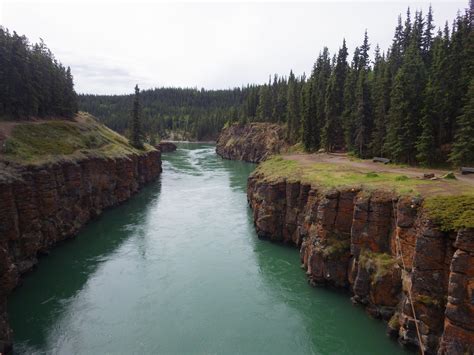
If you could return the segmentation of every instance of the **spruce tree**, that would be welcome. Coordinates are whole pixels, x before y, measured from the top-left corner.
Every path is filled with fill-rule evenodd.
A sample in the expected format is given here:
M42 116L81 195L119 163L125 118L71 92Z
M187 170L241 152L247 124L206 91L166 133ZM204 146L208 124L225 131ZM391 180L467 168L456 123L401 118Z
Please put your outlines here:
M344 108L343 104L344 98L344 88L348 69L347 62L347 57L348 53L345 40L344 38L342 46L339 50L335 66L330 77L326 94L325 107L325 124L322 130L321 135L322 145L326 151L331 151L343 148L344 144L342 122L342 115Z
M407 51L402 66L395 77L391 97L387 138L385 144L385 148L389 153L392 158L398 161L408 163L415 163L416 149L417 139L420 133L420 124L419 119L421 112L423 101L423 91L426 77L424 64L419 50L413 40Z
M331 73L331 60L330 60L328 48L324 47L323 51L319 56L313 70L312 77L313 82L311 103L315 108L313 124L312 125L313 132L312 133L312 139L314 144L313 149L319 149L321 146L321 140L322 130L325 125L326 115L326 111L325 107L326 101L326 91L328 87L328 83Z
M303 146L306 151L311 151L316 148L316 142L314 141L313 128L315 113L315 106L313 96L313 80L310 78L304 85L302 91L302 99L301 103L302 111L301 128L302 142Z
M434 40L431 53L432 60L432 64L430 69L428 82L424 91L424 106L422 110L421 123L421 135L417 143L417 160L424 165L431 165L445 159L440 152L439 148L444 140L444 130L445 120L449 113L447 104L448 90L447 84L450 79L447 75L448 63L447 64L448 45L447 40L443 38L440 32Z
M358 73L354 103L355 112L353 114L355 125L355 137L354 135L355 152L361 157L365 157L368 155L369 147L373 125L372 109L368 79L369 73L369 54L370 46L368 39L367 31L365 31L363 44L360 48L360 58L358 68Z
M342 116L342 125L344 133L344 139L346 148L349 152L354 150L355 128L355 118L356 106L355 95L359 71L360 53L359 47L355 47L354 53L349 72L345 83L344 92L344 110Z
M450 156L450 161L457 165L470 165L474 164L474 77L470 83L468 92L465 98L465 104L462 110L462 114L457 119L457 128L453 150Z
M299 93L299 89L297 80L295 76L291 70L288 81L287 104L287 139L291 142L295 142L299 139L300 125L300 105L301 99Z
M388 121L388 113L390 105L390 98L392 79L390 66L386 60L384 55L380 55L380 50L377 44L375 52L374 68L373 73L373 78L371 87L373 108L373 118L374 122L370 146L370 149L374 155L382 157L386 155L383 148L386 135L386 128Z
M140 108L140 97L139 99L140 90L137 83L135 87L135 92L133 104L132 117L131 141L131 143L135 148L142 149L143 147L143 142L141 129Z

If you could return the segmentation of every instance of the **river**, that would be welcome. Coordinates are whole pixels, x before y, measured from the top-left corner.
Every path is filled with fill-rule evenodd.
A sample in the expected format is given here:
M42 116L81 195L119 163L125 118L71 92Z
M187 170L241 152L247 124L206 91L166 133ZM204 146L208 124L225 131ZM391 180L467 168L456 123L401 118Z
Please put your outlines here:
M246 198L246 180L255 165L241 162L221 160L214 152L214 146L203 144L181 144L176 152L163 155L163 174L157 182L148 186L123 205L108 211L85 227L76 238L62 244L41 260L38 269L26 276L23 285L14 291L9 301L9 311L17 354L327 354L402 354L407 352L385 335L385 324L368 317L362 309L351 304L348 294L323 288L314 288L308 285L304 271L300 268L299 254L296 249L260 240L256 236Z

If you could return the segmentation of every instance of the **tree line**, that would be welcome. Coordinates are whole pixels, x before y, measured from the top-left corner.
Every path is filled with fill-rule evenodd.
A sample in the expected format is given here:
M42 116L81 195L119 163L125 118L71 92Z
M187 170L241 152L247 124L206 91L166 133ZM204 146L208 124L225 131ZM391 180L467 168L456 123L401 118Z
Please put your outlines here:
M6 29L0 26L0 117L11 118L21 118L54 116L71 117L77 110L77 98L74 89L73 78L70 68L65 68L54 56L42 40L35 44L30 44L27 38L19 35L15 32L11 33Z
M226 122L234 120L238 115L245 96L243 90L239 88L228 90L211 90L187 88L157 88L153 89L140 91L140 125L145 135L152 138L156 135L166 138L170 132L181 132L187 137L202 140L208 140L215 139ZM132 129L130 118L133 105L134 95L79 95L79 105L82 110L90 112L111 128L120 132L125 132Z
M241 121L268 121L283 122L287 124L288 139L292 142L302 142L305 149L312 152L321 149L328 151L347 150L362 158L373 156L387 157L402 163L431 165L447 163L460 164L474 163L474 35L473 30L474 4L471 0L470 8L458 15L451 26L447 24L435 33L431 6L425 17L420 10L411 15L409 8L404 20L399 16L392 44L385 53L376 45L372 61L369 55L371 45L366 31L362 42L354 51L349 64L348 51L344 39L338 52L332 56L326 47L321 51L309 77L296 77L291 71L288 78L275 78L266 85L251 87L244 101Z
M366 30L363 40L350 57L345 39L337 52L331 56L327 47L321 51L309 76L297 76L291 71L288 77L275 75L265 85L248 85L242 88L212 91L192 89L164 88L143 91L140 98L143 104L142 128L147 132L156 132L161 135L170 130L183 130L198 139L215 138L225 122L279 122L287 125L287 139L293 143L301 142L306 151L348 151L360 157L380 156L411 164L436 165L447 164L474 164L474 35L473 31L474 1L470 0L470 8L458 15L450 26L447 22L443 28L435 31L431 6L426 16L419 10L413 15L408 8L405 18L399 16L392 43L385 52L375 45L373 58L370 58L371 44ZM119 131L124 131L128 125L133 95L111 96L79 95L80 107L101 118L106 124Z

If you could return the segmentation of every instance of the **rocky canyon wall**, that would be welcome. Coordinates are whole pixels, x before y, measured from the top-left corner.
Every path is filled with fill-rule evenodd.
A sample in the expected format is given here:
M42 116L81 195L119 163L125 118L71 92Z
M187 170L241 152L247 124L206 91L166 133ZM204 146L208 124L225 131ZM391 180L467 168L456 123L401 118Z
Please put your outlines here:
M284 129L281 125L272 123L261 123L237 124L233 124L221 131L216 143L216 153L225 159L240 160L257 163L266 159L271 155L280 153L286 151L289 146L286 140L286 134Z
M327 285L350 290L353 302L364 306L368 313L387 322L388 333L407 346L419 347L416 324L422 339L422 346L427 354L474 354L474 230L470 229L447 232L443 232L427 218L421 198L400 198L390 192L378 191L369 192L354 188L325 190L295 181L269 181L260 173L254 173L248 180L248 200L252 209L256 229L259 237L281 242L293 244L299 248L302 263L311 283ZM415 311L417 325L413 315L412 304Z
M101 213L105 209L125 201L147 183L157 178L161 171L161 159L159 151L154 150L139 155L135 154L116 158L87 158L76 161L68 161L40 166L20 167L0 177L0 353L7 353L11 348L12 334L7 322L6 299L11 290L18 285L21 275L34 267L40 254L46 252L58 242L74 236L84 224Z

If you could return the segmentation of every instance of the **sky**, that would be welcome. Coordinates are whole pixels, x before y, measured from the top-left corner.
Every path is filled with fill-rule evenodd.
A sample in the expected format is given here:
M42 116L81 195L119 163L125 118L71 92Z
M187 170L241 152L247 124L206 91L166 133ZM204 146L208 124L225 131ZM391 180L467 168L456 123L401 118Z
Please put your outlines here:
M131 93L136 83L143 89L158 87L191 87L211 89L225 89L253 83L264 83L271 74L288 75L291 69L298 75L309 74L319 52L326 45L331 54L335 53L345 37L351 58L355 46L362 44L364 32L367 28L372 50L378 42L383 51L387 49L392 41L398 14L405 14L407 7L427 12L430 1L399 1L389 2L381 0L355 1L272 2L268 1L250 2L173 2L90 0L74 1L0 0L0 24L10 30L27 36L31 42L37 42L41 38L63 64L71 67L77 93L116 94ZM443 26L447 19L451 24L458 11L467 7L469 1L447 1L431 0L436 26Z

